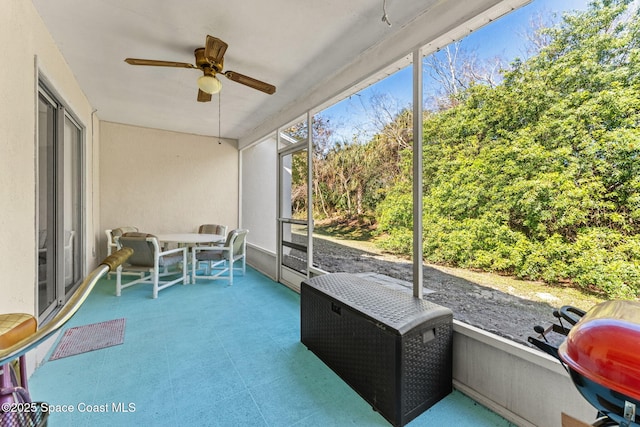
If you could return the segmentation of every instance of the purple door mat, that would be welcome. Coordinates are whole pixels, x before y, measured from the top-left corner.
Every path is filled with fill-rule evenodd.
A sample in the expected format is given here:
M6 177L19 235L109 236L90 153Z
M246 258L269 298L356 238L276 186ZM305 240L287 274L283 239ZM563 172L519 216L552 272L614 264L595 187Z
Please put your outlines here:
M124 342L125 318L121 318L108 321L71 328L66 330L49 360L54 360L91 351L122 344Z

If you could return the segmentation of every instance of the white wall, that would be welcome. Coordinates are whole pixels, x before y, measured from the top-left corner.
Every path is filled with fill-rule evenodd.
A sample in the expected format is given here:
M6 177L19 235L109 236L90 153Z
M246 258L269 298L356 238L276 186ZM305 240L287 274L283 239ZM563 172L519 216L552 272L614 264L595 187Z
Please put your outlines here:
M37 105L36 56L39 73L48 81L50 87L69 108L85 128L86 193L87 207L85 262L92 268L96 261L93 255L96 235L90 218L95 218L95 199L91 197L97 190L93 181L94 147L98 145L98 138L92 134L92 121L97 124L97 118L92 116L92 108L30 1L20 0L3 0L0 9L0 38L3 42L2 57L0 64L0 199L2 203L0 215L0 270L2 277L0 284L0 313L15 312L36 313L37 232L36 227L36 125Z
M276 233L277 177L277 145L275 135L241 151L242 179L241 189L242 199L242 227L250 230L247 238L248 243L271 252L276 253Z
M220 145L216 138L132 126L102 121L100 133L100 182L101 230L132 225L147 233L195 232L200 224L215 223L227 225L230 229L238 227L238 152L233 141L223 141ZM106 237L101 235L100 254L106 254Z

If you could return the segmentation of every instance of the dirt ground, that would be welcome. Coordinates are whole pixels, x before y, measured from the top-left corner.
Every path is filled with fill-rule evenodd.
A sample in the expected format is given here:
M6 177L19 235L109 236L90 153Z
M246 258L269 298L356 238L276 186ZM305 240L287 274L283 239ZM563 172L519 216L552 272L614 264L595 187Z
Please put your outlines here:
M538 336L533 330L533 325L549 326L554 319L552 313L556 307L547 303L528 300L452 275L439 268L424 266L424 288L435 292L425 294L424 298L452 310L456 319L528 346L527 336ZM357 273L374 272L410 282L412 275L412 264L406 260L382 253L374 249L366 250L345 245L338 242L321 238L314 238L314 264L325 271Z

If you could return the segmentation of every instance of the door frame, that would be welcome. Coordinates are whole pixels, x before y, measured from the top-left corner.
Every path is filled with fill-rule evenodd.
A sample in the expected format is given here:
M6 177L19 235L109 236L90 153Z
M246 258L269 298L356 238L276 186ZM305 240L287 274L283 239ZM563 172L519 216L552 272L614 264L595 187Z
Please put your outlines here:
M289 126L278 129L277 136L278 157L277 180L278 197L277 208L277 224L276 277L277 281L298 292L300 291L300 283L310 277L310 273L313 263L313 234L312 163L312 131L311 115L308 111L305 118L308 130L307 138L296 142L286 141L282 131ZM282 176L285 167L284 158L305 150L307 154L307 220L289 218L283 208L283 203L291 200L291 194L284 189L285 181ZM299 272L282 264L284 256L284 235L283 228L286 224L307 226L307 256L306 275Z

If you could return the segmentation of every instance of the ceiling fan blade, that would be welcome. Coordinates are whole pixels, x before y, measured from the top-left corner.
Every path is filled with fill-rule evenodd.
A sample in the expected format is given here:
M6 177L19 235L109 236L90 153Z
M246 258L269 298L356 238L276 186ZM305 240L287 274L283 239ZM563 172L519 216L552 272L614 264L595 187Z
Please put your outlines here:
M276 90L275 86L272 85L253 78L233 71L225 71L224 75L231 80L258 90L268 94L273 94Z
M228 44L220 39L209 35L207 35L204 56L212 63L217 64L221 64L223 60L224 55L228 47Z
M194 65L189 63L169 61L154 60L144 59L130 58L126 58L125 62L132 65L155 66L175 67L188 68L198 68Z
M212 94L209 94L199 89L198 92L197 101L200 102L210 102L212 98Z

